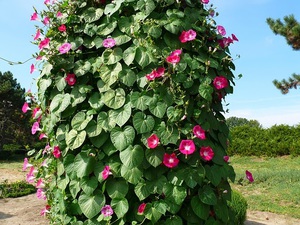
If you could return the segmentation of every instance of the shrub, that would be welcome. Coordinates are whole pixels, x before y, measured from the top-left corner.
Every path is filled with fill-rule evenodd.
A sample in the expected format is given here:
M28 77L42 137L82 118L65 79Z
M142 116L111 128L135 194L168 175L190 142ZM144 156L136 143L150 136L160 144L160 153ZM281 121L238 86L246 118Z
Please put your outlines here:
M229 205L232 210L232 212L234 215L234 225L244 225L244 223L246 219L247 213L247 209L248 205L246 200L241 193L235 190L233 190L232 193L231 201L229 201Z
M34 193L36 192L36 188L31 184L26 183L28 182L23 181L19 181L11 183L8 183L6 180L4 183L0 183L0 198L15 198L23 196Z

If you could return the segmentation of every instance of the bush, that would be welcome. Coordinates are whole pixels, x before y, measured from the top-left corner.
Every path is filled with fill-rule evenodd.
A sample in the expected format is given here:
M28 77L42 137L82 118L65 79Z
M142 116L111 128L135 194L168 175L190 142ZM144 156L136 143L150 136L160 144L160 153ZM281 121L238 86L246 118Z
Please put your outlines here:
M230 202L228 203L234 215L234 224L237 225L243 225L246 219L247 208L248 206L246 199L242 196L242 194L235 190L232 190L232 197Z
M36 192L36 188L32 185L27 183L24 181L19 181L12 183L8 183L6 180L4 183L0 184L0 198L15 198L23 196L34 193Z

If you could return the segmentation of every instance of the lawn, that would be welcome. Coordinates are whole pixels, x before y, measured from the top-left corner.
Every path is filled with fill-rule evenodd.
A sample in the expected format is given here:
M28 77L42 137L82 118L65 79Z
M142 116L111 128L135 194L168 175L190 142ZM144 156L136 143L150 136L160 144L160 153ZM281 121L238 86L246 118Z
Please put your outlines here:
M235 170L237 175L236 177L236 181L233 185L233 188L238 190L243 193L248 202L248 209L252 210L267 211L279 214L289 215L296 218L300 218L300 157L293 157L289 156L273 158L243 157L236 156L231 158L231 163ZM246 182L242 182L243 185L238 184L238 179L245 177L245 170L251 171L255 180L253 183Z

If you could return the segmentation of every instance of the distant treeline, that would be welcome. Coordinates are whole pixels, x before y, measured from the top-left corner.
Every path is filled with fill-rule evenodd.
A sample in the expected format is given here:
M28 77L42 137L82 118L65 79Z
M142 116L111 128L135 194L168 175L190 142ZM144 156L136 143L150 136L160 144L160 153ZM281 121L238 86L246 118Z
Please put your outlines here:
M295 126L283 125L275 125L269 128L262 128L258 121L254 120L248 120L244 118L231 117L227 119L227 123L230 129L230 134L231 138L228 151L228 155L255 156L276 156L291 155L296 156L300 155L300 125Z

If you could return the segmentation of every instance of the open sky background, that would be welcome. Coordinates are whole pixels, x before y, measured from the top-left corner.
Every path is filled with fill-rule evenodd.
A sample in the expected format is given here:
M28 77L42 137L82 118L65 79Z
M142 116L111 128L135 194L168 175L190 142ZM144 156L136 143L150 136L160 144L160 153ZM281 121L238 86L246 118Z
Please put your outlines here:
M287 0L283 2L276 0L250 0L246 1L240 0L209 0L220 14L216 19L218 25L224 26L228 35L235 34L239 40L230 46L231 55L235 60L236 69L233 73L237 76L242 73L242 78L235 81L236 84L233 95L229 95L226 99L226 103L230 104L224 108L229 109L226 117L234 116L239 117L258 120L265 127L269 127L276 124L300 125L300 90L291 90L289 94L284 95L273 85L272 80L277 79L287 78L293 73L300 73L300 51L293 51L291 47L287 45L285 39L281 36L275 35L270 29L266 22L266 18L270 17L274 19L281 18L287 15L294 14L296 18L300 21L300 5L298 1L294 0ZM38 23L30 21L30 17L33 12L33 6L40 10L43 6L44 0L0 0L0 28L1 32L0 51L0 57L13 61L18 61L22 62L32 57L32 54L38 51L38 47L31 42L36 31L35 26ZM24 64L11 66L6 62L0 59L0 72L11 71L19 83L26 89L36 90L34 78L38 76L37 72L30 74L30 65L36 61L32 60ZM240 54L240 58L236 57Z

